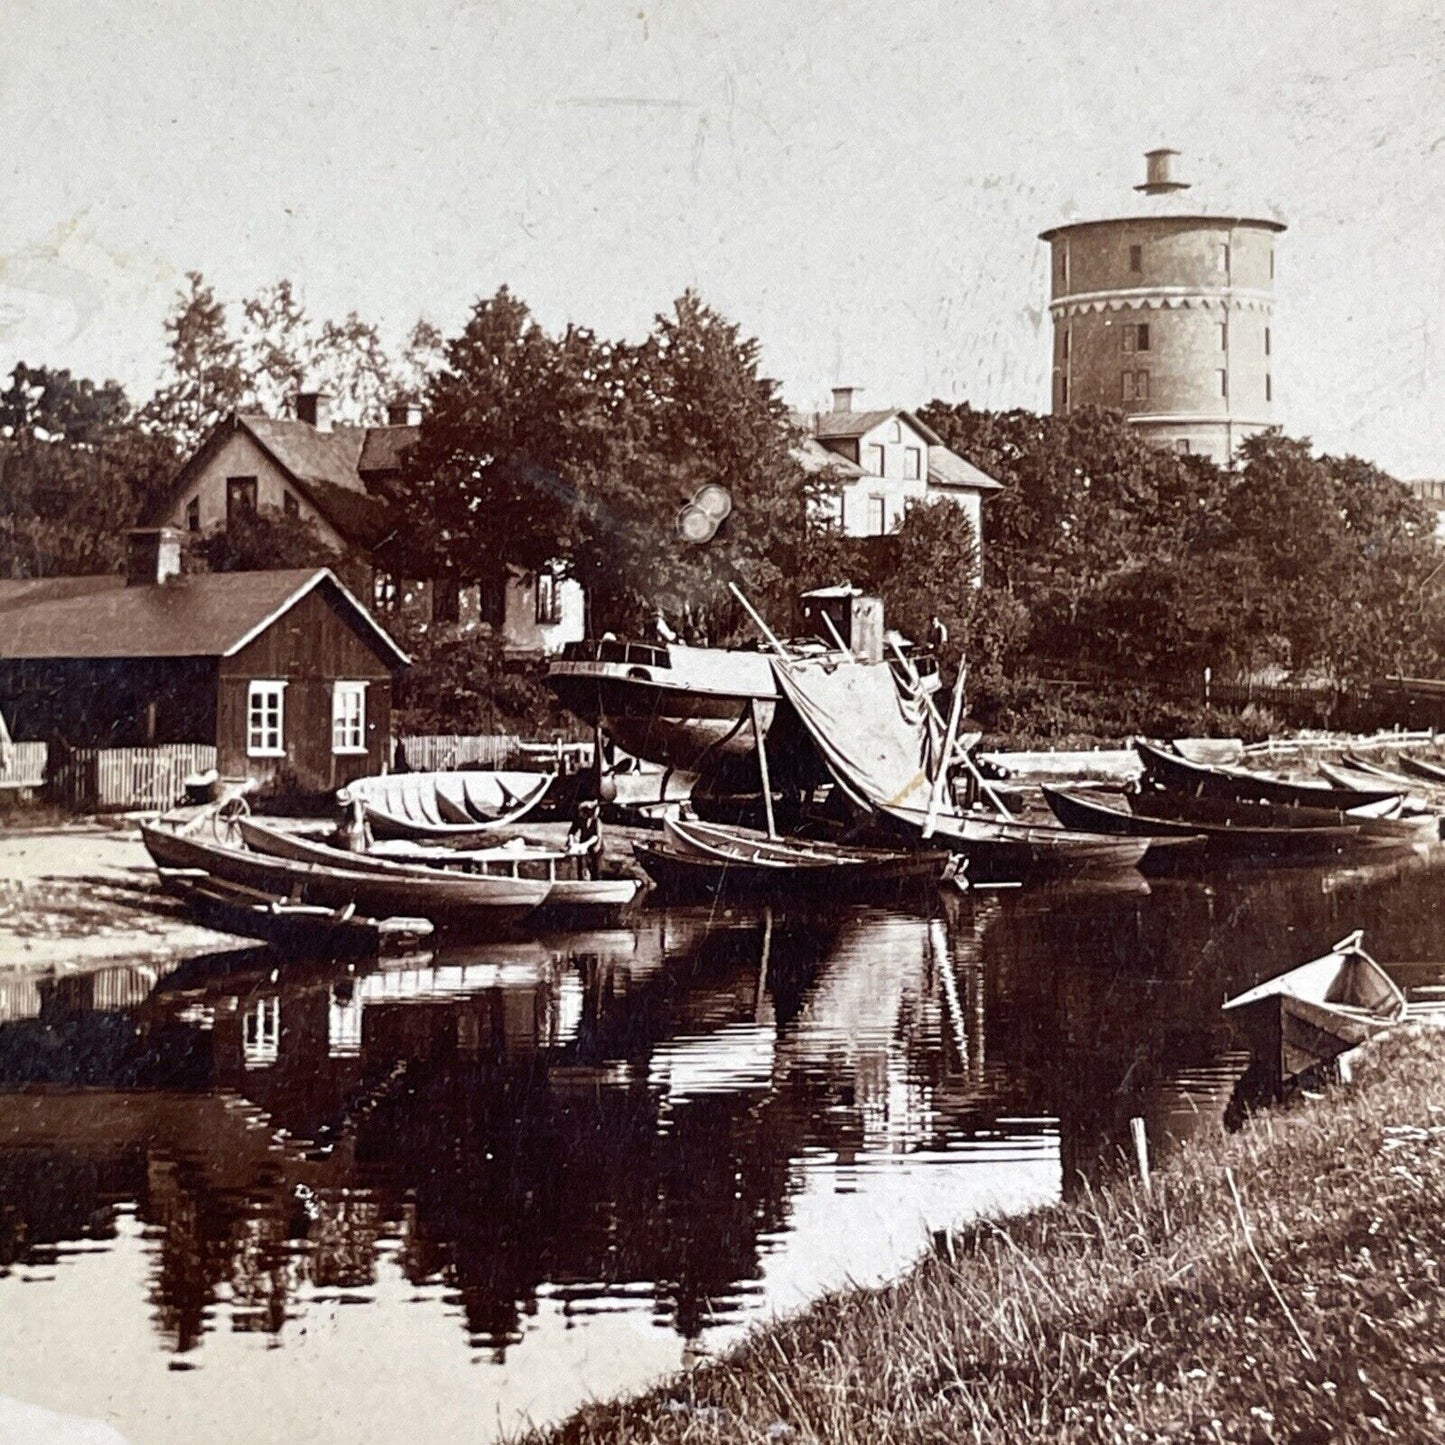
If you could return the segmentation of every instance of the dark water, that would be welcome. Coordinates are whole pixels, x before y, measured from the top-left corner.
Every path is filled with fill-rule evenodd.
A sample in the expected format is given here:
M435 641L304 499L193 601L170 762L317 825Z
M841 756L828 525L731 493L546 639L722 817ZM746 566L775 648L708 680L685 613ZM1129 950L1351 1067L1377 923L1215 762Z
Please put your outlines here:
M273 1441L304 1427L313 1440L489 1439L524 1420L555 1420L589 1397L633 1388L836 1284L887 1278L923 1250L930 1230L1052 1199L1120 1165L1131 1115L1144 1116L1156 1156L1198 1130L1215 1130L1244 1060L1218 1010L1225 995L1314 955L1357 926L1381 961L1445 959L1444 872L1411 856L1356 870L1277 872L1111 890L1012 891L940 898L935 911L654 910L635 925L369 968L288 962L259 949L193 959L166 975L123 967L42 986L0 982L0 1393L111 1421L133 1441ZM1426 993L1439 970L1416 965L1403 980Z

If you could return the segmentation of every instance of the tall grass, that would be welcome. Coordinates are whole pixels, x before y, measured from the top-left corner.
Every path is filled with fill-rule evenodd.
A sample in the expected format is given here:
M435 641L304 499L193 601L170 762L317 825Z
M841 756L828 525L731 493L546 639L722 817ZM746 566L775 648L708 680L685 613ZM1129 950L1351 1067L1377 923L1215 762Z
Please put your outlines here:
M1445 1031L1398 1031L1365 1056L1351 1085L1250 1120L1239 1133L1204 1141L1155 1172L1150 1189L1131 1179L1056 1206L942 1239L906 1278L887 1289L838 1292L796 1317L757 1332L732 1353L630 1401L590 1407L535 1442L837 1442L1196 1441L1293 1442L1445 1439L1445 1321L1440 1290L1445 1259Z

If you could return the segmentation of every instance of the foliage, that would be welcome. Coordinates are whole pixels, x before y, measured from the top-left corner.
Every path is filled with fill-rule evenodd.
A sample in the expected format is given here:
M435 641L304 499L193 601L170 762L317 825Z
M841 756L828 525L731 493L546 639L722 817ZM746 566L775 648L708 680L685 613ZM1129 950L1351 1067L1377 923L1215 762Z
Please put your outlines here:
M311 520L287 515L277 509L262 507L253 514L240 513L231 517L227 527L187 539L187 570L217 572L299 569L323 567L340 569L350 559L325 541Z
M187 272L187 288L178 293L172 312L165 322L168 351L161 385L146 407L146 419L187 453L194 449L211 428L242 403L247 390L240 347L229 331L226 309L199 271Z
M533 568L554 560L571 569L588 590L595 628L637 627L660 609L688 636L720 637L736 622L725 584L736 579L766 603L783 589L804 524L810 485L791 452L793 436L775 384L758 374L758 345L688 292L639 345L607 341L576 325L550 336L506 287L476 305L465 329L447 347L447 364L431 382L420 440L409 456L406 484L408 528L432 566L449 566L465 579L495 573L506 561ZM733 511L706 546L688 545L677 536L677 512L702 485L724 486L732 497Z

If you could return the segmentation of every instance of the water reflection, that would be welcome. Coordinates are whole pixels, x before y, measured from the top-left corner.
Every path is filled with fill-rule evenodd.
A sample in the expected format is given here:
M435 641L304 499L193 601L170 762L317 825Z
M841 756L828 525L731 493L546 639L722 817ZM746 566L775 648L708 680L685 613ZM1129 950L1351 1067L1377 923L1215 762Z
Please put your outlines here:
M192 959L164 975L130 968L0 989L0 1315L46 1308L83 1336L88 1315L84 1261L99 1251L138 1265L112 1305L134 1323L149 1316L151 1351L175 1365L205 1364L222 1336L256 1336L279 1348L267 1379L280 1380L310 1327L354 1305L379 1338L436 1342L430 1319L447 1319L458 1357L489 1359L520 1380L524 1360L561 1349L559 1331L603 1332L625 1317L676 1341L725 1338L745 1322L849 1278L879 1278L907 1263L933 1227L1055 1196L1117 1166L1133 1115L1144 1115L1157 1151L1197 1129L1215 1129L1242 1062L1217 1006L1227 994L1305 958L1359 925L1381 959L1442 957L1445 927L1431 901L1440 875L1409 858L1371 868L1155 883L1148 889L949 895L932 917L862 909L804 914L673 910L645 915L640 925L378 966L285 962L261 949ZM616 1349L525 1408L556 1414L588 1394L635 1386L670 1359L638 1355L635 1378ZM404 1381L374 1419L405 1428ZM343 1419L338 1439L366 1435Z

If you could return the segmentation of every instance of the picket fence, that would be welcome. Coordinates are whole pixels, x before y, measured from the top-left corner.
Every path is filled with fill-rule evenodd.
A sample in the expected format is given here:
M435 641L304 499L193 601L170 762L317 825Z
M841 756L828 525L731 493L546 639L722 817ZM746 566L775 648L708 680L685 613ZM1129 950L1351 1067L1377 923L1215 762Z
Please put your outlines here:
M186 776L211 770L216 766L216 747L202 744L175 744L150 747L72 750L45 778L47 797L58 806L77 812L100 812L139 809L168 809L183 798Z
M520 740L516 735L409 735L398 740L408 767L414 772L446 771L465 766L504 768L516 762Z

